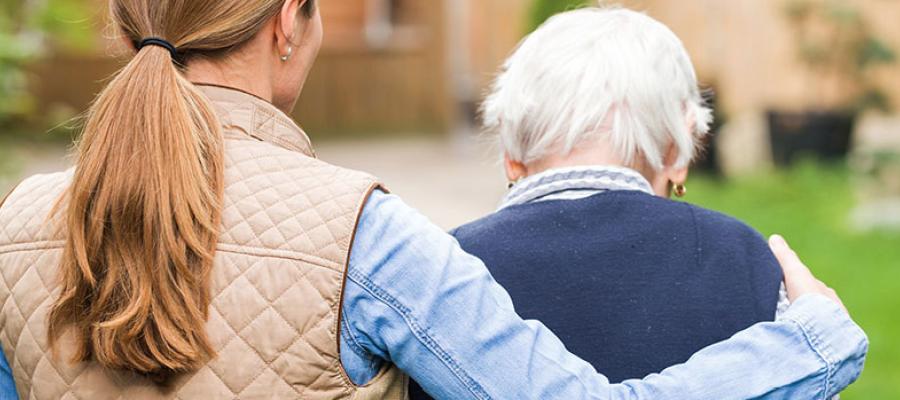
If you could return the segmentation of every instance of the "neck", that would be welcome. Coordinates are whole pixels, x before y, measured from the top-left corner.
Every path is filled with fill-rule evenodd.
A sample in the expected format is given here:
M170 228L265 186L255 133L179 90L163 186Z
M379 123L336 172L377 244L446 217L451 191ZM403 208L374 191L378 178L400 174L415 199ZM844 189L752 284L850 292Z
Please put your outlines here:
M630 164L626 163L610 149L606 146L597 144L598 145L578 145L570 154L563 154L559 152L554 152L549 156L526 165L526 176L532 176L552 169L572 167L603 166L615 166L629 168L638 172L651 184L658 195L665 196L667 186L659 182L668 182L660 179L661 175L639 158Z
M635 170L642 174L645 178L650 179L655 174L652 169L647 167L643 162L637 161L630 165L626 163L610 149L605 146L599 145L581 145L576 147L568 154L563 154L557 151L553 151L550 155L541 159L526 165L526 172L527 176L535 175L553 169L560 168L586 166L616 166L628 168Z
M229 57L227 62L216 61L205 59L198 59L191 62L187 69L186 74L187 79L196 84L208 84L232 88L246 92L271 103L274 96L271 82L272 72L263 65L247 63L239 56ZM252 66L247 68L242 68L241 65Z

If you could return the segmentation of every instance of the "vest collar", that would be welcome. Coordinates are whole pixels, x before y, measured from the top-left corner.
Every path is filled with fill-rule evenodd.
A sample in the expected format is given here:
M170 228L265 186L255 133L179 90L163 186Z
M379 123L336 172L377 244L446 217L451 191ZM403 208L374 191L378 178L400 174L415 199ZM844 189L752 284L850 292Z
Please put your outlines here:
M270 103L260 98L237 89L207 84L197 84L198 89L211 101L223 127L229 134L234 133L246 136L315 158L316 155L309 138L302 128L297 125L290 117Z

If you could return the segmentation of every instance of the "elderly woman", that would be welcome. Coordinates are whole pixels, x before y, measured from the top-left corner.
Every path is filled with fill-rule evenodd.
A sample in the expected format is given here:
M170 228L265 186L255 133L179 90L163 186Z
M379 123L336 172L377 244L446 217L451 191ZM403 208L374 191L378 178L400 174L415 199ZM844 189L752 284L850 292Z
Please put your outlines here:
M703 104L692 63L680 40L666 26L643 14L623 9L586 8L558 15L527 38L509 59L485 103L483 113L487 128L499 134L511 189L498 212L454 231L463 249L483 260L497 281L509 291L518 312L526 319L539 319L561 337L568 349L606 373L613 382L642 377L673 364L683 362L699 349L726 338L755 323L775 319L782 274L764 239L749 226L722 214L668 199L672 195L685 196L688 168L708 130L712 112Z

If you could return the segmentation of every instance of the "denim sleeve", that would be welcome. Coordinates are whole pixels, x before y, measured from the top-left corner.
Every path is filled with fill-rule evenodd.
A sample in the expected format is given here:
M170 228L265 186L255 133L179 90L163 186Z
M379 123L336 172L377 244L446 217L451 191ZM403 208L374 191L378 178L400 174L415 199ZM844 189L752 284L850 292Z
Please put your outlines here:
M3 352L2 348L0 348L0 400L8 400L17 399L18 397L11 369Z
M343 306L342 337L354 351L342 352L342 359L351 377L371 377L374 360L393 363L421 384L424 389L438 399L722 399L767 398L822 399L843 389L860 375L868 341L859 327L835 304L821 296L806 296L796 303L776 322L758 324L726 341L700 351L686 363L642 379L612 385L589 364L568 352L558 338L538 321L523 321L515 312L509 295L494 281L481 261L461 250L455 240L395 197L376 191L364 209L352 251Z

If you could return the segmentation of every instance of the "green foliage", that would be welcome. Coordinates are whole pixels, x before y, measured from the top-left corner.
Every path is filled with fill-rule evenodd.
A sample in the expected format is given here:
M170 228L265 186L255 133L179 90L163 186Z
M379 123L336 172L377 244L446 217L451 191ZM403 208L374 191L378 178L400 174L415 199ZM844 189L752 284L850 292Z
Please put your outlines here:
M558 13L574 9L585 6L591 2L587 0L534 0L531 7L529 15L529 31L535 30L549 18Z
M28 92L29 78L27 72L28 66L52 50L67 49L84 49L90 45L93 35L89 21L86 0L0 0L0 127L13 119L25 117L34 112L35 102Z
M900 319L894 317L900 308L900 240L900 231L857 232L848 223L851 209L855 206L855 186L847 169L808 164L803 164L792 170L737 179L724 182L712 179L696 178L691 180L688 201L709 208L721 211L745 221L765 235L783 234L819 278L835 288L857 322L864 328L870 339L870 350L863 376L841 396L842 400L900 399L900 347L895 345L900 333Z
M785 7L785 14L794 27L799 57L809 70L818 76L820 83L835 79L840 84L853 89L856 97L849 100L845 110L858 113L868 109L878 109L884 111L891 111L887 95L871 82L868 72L872 67L895 63L896 55L889 45L873 34L860 11L846 0L788 0Z

